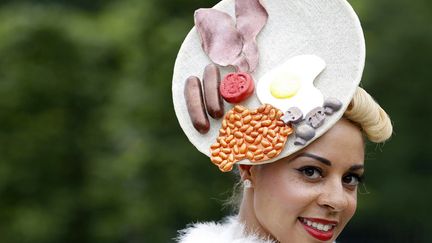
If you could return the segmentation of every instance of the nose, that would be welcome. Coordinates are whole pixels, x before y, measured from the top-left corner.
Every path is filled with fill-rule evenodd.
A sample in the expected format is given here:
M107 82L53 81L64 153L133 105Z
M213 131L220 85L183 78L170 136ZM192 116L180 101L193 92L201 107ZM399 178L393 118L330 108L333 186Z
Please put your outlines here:
M349 201L349 199L347 193L344 188L341 181L337 179L333 179L335 180L328 180L322 190L318 197L317 203L322 207L324 207L329 210L333 212L340 212L347 208Z

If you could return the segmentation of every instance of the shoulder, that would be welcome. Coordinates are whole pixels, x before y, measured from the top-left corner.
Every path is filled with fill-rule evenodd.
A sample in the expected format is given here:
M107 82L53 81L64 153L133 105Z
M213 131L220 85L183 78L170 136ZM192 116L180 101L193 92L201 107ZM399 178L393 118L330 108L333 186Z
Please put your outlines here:
M255 235L246 235L244 231L244 226L240 223L236 217L228 217L219 223L213 222L198 223L190 225L185 229L180 231L177 240L178 243L201 243L203 242L210 243L272 243L272 241L262 239Z

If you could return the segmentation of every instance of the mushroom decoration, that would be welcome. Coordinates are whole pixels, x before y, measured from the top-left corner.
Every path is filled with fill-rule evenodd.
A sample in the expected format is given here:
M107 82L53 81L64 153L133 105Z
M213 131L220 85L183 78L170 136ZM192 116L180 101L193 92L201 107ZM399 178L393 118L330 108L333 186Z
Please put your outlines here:
M296 124L302 121L303 119L303 114L299 108L295 107L292 107L288 109L281 118L286 124L291 123Z
M324 123L325 117L326 116L323 107L318 107L312 110L307 114L305 119L307 124L316 129L317 128L321 126Z
M339 110L342 106L342 102L335 98L327 98L324 102L323 108L324 107L325 114L330 115L331 115L335 112Z
M306 124L304 124L296 128L296 138L294 142L295 145L305 145L307 141L311 140L315 135L315 129L310 126Z

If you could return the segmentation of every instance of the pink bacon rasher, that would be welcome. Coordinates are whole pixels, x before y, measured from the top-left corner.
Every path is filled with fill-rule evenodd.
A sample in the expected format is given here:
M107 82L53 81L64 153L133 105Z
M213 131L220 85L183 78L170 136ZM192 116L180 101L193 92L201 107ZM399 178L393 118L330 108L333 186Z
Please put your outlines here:
M235 26L233 18L226 13L213 9L198 9L195 13L195 25L201 38L203 50L213 62L221 66L226 66L231 65L236 67L237 71L247 72L249 73L253 72L258 64L259 55L255 38L267 22L268 16L267 12L259 0L236 0L235 4L236 18L237 22Z

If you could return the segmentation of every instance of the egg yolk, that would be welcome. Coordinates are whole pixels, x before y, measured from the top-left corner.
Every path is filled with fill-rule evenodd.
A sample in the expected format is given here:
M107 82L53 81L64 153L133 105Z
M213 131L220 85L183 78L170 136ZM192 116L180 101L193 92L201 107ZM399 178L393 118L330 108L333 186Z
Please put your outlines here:
M280 99L285 99L293 97L297 93L300 88L301 84L299 78L292 76L290 77L279 77L273 80L270 85L270 91L273 97Z

